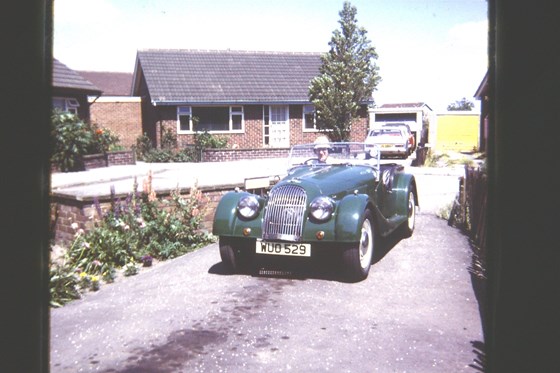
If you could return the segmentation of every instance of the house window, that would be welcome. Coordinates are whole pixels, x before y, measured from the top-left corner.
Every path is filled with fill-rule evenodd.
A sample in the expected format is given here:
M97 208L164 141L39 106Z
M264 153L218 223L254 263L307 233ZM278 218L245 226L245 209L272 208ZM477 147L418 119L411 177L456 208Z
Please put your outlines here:
M199 107L181 106L177 108L178 122L178 132L181 133L198 131L219 132L243 132L244 124L243 106L230 106L220 107L216 106L206 107ZM192 118L196 118L197 125L195 126Z
M270 106L263 106L263 142L265 146L269 146L270 144Z
M311 130L313 131L317 130L316 127L316 114L315 109L313 105L304 105L303 108L303 129L306 130Z
M233 106L231 107L230 108L230 122L231 130L234 131L241 131L243 127L244 116L243 113L243 107L241 106Z
M184 132L191 131L192 126L192 122L191 107L186 106L188 107L179 107L177 108L178 126L178 132Z
M52 105L53 109L59 109L62 111L72 113L77 115L78 113L78 108L80 105L76 98L68 98L54 97L52 100Z

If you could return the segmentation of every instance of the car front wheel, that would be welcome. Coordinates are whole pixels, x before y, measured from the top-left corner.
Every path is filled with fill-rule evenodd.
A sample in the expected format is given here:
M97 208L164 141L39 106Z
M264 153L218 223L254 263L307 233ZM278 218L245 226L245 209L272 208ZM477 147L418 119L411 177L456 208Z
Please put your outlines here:
M414 190L413 192L412 187L408 194L407 205L407 219L403 225L402 229L403 237L411 237L413 233L415 227L416 211L416 204Z
M362 223L360 238L359 242L345 249L343 253L343 262L348 276L351 281L360 281L367 278L371 265L374 249L375 240L374 235L374 229L372 216L370 210L365 210L364 217Z
M238 273L248 269L251 263L252 255L251 247L244 241L230 237L220 237L219 242L219 247L221 259L226 270L231 273Z

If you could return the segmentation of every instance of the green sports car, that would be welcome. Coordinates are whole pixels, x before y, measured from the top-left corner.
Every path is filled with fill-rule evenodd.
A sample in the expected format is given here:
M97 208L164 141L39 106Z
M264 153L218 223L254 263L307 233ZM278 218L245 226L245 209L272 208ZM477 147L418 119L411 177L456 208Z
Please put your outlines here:
M273 260L288 257L300 259L323 255L335 255L341 257L342 270L350 281L361 281L368 276L377 239L393 233L409 237L413 234L418 198L416 183L413 175L404 172L404 166L393 163L381 165L379 148L362 143L339 142L328 144L328 158L319 160L316 144L296 145L290 151L287 176L275 184L265 196L238 190L226 193L219 202L214 217L213 234L219 237L219 246L222 262L229 271L236 272L250 267L259 255Z

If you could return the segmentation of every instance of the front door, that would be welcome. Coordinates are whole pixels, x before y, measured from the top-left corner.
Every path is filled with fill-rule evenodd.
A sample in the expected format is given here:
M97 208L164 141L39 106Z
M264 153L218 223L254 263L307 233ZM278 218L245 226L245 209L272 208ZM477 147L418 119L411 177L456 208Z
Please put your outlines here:
M289 107L286 105L272 105L267 107L265 105L264 122L264 144L273 147L290 147L289 111Z

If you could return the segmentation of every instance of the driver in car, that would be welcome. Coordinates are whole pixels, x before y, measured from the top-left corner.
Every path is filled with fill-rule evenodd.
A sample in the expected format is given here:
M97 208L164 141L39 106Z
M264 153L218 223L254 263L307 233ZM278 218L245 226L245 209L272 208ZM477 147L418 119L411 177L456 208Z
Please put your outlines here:
M329 139L325 136L319 136L315 141L314 151L317 156L317 162L320 163L326 163L329 155L329 150L331 146Z

